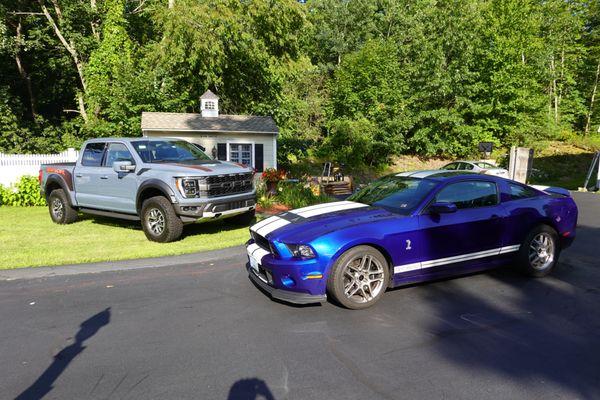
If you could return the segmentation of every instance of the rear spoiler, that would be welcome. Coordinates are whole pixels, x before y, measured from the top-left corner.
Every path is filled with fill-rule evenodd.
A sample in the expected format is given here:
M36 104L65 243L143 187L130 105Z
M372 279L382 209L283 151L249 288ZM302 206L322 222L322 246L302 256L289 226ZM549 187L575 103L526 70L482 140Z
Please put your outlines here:
M535 189L540 190L547 193L548 194L555 195L559 195L567 197L571 197L570 192L566 189L558 187L554 187L538 185L529 185Z

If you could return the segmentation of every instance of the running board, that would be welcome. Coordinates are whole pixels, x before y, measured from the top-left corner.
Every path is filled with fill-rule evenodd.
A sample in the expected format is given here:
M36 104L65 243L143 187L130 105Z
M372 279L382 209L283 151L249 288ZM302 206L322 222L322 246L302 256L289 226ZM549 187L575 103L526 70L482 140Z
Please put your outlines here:
M136 215L117 212L100 210L87 208L79 208L79 211L83 213L88 214L100 216L109 217L128 220L135 221L140 221L140 218Z

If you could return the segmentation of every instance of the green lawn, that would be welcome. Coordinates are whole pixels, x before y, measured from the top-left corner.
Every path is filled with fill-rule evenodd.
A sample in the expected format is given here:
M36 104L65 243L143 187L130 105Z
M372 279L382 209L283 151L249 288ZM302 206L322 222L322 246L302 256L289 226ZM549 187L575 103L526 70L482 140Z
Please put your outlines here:
M186 225L182 239L176 242L163 244L151 242L147 240L138 222L130 222L98 217L81 216L79 221L70 225L57 225L51 221L46 207L10 207L2 206L0 210L0 269L8 269L32 266L46 266L141 258L173 255L224 248L242 244L249 238L248 228L231 225L225 220Z

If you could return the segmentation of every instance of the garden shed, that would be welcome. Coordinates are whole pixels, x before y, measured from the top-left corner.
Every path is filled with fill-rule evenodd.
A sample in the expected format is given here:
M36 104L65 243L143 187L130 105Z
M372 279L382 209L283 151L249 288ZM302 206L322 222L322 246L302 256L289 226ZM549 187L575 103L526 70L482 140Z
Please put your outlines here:
M200 113L143 112L141 122L142 136L147 137L163 136L183 139L197 144L203 147L208 155L216 159L241 163L246 165L250 165L260 172L267 168L277 168L277 140L279 130L272 117L268 116L238 115L225 115L219 113L219 97L208 89L200 98Z

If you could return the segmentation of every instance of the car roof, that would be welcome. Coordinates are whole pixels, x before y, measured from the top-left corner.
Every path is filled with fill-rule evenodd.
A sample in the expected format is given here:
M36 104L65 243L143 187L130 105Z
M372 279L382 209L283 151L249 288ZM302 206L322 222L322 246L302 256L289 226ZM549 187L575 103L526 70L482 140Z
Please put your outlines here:
M467 171L463 170L418 170L416 171L408 171L395 174L395 176L404 177L408 177L420 179L427 179L439 181L443 181L448 180L453 178L464 177L484 177L485 179L489 179L494 180L495 177L488 175L483 175L476 172Z

